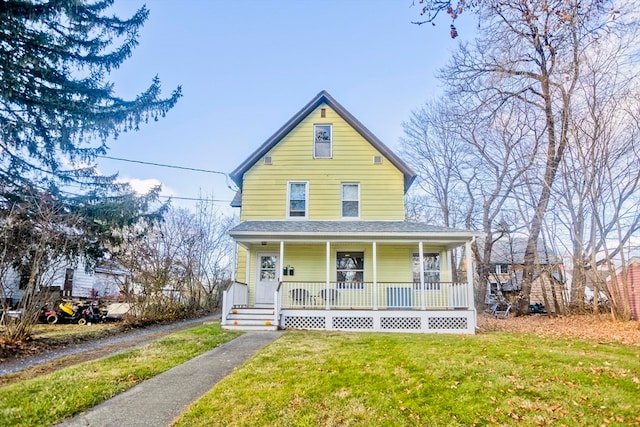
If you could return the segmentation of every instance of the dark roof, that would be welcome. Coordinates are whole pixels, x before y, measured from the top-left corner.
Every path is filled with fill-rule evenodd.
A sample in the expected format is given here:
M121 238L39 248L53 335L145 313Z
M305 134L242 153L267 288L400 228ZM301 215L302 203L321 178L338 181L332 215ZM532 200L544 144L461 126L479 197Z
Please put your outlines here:
M527 243L527 238L513 237L510 240L507 236L496 241L493 245L491 255L491 264L513 264L520 265L524 264L524 255ZM537 246L538 258L540 265L561 263L562 259L559 255L555 254L553 250L545 246L543 241L539 239Z
M401 159L396 155L341 105L325 91L322 91L314 98L268 139L239 166L230 174L231 179L242 189L242 183L243 175L272 148L280 142L284 137L321 104L325 104L329 106L364 138L391 162L395 166L404 174L404 190L407 191L416 176L415 172Z
M229 231L229 234L237 240L248 239L289 239L293 240L341 238L400 239L415 239L419 238L440 239L442 243L463 242L479 235L479 233L466 230L448 228L422 223L416 223L404 221L327 221L291 220L287 221L244 221Z
M242 205L242 193L241 191L237 191L235 194L233 199L230 204L231 207L241 207Z

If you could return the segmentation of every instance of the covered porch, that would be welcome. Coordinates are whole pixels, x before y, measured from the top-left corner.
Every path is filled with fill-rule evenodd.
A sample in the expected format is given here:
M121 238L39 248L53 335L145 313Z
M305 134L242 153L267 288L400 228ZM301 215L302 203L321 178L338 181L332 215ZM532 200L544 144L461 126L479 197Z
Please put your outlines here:
M470 257L465 256L466 277L454 279L454 249L462 247L468 255L474 236L473 232L437 228L432 226L402 222L358 222L363 231L353 231L354 224L343 222L313 222L314 231L299 232L301 227L309 227L309 222L274 222L254 224L243 223L230 232L238 244L238 266L236 280L224 293L222 318L223 326L240 328L246 319L261 311L261 318L254 321L270 328L422 332L475 333L476 314L473 302L473 269Z

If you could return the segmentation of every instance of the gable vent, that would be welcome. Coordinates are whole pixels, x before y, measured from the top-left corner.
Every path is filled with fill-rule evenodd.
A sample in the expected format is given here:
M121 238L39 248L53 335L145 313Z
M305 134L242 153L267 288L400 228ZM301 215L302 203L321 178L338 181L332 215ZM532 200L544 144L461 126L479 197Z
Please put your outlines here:
M373 162L375 165L379 165L382 164L383 160L382 161L382 156L376 155L377 156L373 156Z
M274 162L272 162L272 157L270 156L265 156L264 159L264 164L266 165L270 165Z

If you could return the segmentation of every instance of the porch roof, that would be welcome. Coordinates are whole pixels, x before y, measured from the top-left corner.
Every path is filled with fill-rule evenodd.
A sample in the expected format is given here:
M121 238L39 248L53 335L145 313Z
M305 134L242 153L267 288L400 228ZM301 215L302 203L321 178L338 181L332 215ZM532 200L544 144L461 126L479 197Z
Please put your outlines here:
M326 221L289 220L285 221L246 221L241 223L228 232L237 241L241 243L252 243L272 240L281 241L390 241L406 242L427 241L448 246L458 246L483 234L467 230L447 228L423 223L400 221Z

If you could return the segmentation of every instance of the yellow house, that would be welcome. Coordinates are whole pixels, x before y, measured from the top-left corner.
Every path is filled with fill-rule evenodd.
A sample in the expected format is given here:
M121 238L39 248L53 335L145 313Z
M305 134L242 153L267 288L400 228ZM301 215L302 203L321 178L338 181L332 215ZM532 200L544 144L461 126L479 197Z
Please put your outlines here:
M404 196L415 177L415 172L324 90L316 96L229 175L240 188L231 206L240 208L240 224L229 232L237 245L235 281L224 294L222 320L224 327L245 329L286 328L376 331L435 332L474 333L476 324L471 275L464 283L452 282L452 249L466 245L468 250L477 233L405 221Z

